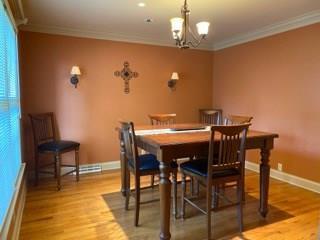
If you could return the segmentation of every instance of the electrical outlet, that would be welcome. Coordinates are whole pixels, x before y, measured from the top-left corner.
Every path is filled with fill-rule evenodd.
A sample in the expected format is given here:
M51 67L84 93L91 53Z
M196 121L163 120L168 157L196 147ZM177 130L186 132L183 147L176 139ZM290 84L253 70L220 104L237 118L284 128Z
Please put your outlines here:
M278 163L278 170L281 171L282 171L282 163Z

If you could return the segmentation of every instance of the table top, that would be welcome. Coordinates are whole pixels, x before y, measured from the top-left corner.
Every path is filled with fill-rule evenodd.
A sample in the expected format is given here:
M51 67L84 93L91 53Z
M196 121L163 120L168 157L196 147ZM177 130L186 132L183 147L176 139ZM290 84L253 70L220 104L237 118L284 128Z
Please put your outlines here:
M136 126L135 131L137 138L154 146L163 146L183 144L194 143L200 143L209 142L210 134L210 126L202 124L174 124L176 125L154 126L149 125L143 126ZM247 135L247 139L275 138L279 138L278 134L272 133L253 130L249 130ZM192 129L194 130L179 131L182 129ZM203 129L196 129L198 128L205 128Z

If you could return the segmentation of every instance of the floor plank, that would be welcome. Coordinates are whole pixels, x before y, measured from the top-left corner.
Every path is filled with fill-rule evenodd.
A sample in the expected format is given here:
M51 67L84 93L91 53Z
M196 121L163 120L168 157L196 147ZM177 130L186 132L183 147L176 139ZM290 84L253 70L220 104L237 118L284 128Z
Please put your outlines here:
M110 171L99 174L81 175L81 182L76 182L72 176L63 177L63 187L60 192L56 191L55 180L46 178L41 180L39 187L29 186L26 204L22 222L20 239L31 240L68 240L79 239L83 240L96 239L158 239L159 229L159 201L158 188L143 190L141 198L149 203L142 204L140 212L140 227L133 227L134 209L134 198L131 199L129 212L124 210L124 199L119 192L120 184L120 171ZM276 240L319 239L320 195L276 180L271 179L270 188L270 211L267 219L261 218L257 210L259 205L259 190L258 186L259 176L255 173L248 171L246 175L246 202L244 206L244 231L241 236L238 232L238 228L235 208L230 208L213 214L213 222L212 226L214 239L245 239L249 240L264 239ZM171 228L172 239L206 239L205 216L187 204L185 220L176 220L172 219ZM144 186L150 182L149 177L143 180ZM231 188L227 193L230 197L234 196Z

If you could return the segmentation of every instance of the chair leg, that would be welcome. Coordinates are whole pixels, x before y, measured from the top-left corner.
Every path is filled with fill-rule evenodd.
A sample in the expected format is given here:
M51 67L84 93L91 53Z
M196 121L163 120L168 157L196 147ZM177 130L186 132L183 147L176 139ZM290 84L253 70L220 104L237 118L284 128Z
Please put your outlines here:
M75 152L75 158L76 172L76 180L79 181L79 149L76 149Z
M245 170L246 169L242 168L242 201L245 202Z
M192 177L190 177L190 190L191 196L194 196L194 178Z
M57 164L55 156L53 157L54 159L54 176L56 180L57 177Z
M35 153L35 180L34 185L37 186L39 181L39 154L37 153Z
M153 175L151 175L151 187L154 188L154 180L155 176Z
M214 188L213 198L214 204L213 203L214 208L217 208L219 204L219 200L220 186L218 185L216 185L212 188Z
M126 197L125 202L125 209L128 210L129 210L129 203L131 190L130 185L130 172L127 168L125 175L126 173L127 178L126 176L126 185L125 194L126 192L125 197Z
M173 214L176 220L177 218L177 171L176 169L172 172L173 182L172 186L173 188Z
M241 233L243 230L243 201L242 197L243 191L242 179L241 179L237 181L237 189L238 211L238 217L239 229Z
M212 187L211 185L207 185L207 189L206 190L207 194L206 198L207 197L206 207L207 217L207 238L210 239L211 239L211 215L212 193ZM216 190L216 187L215 188Z
M61 159L60 154L56 154L55 157L57 165L57 189L60 190L61 188Z
M184 173L182 171L181 176L182 180L181 181L182 190L181 195L181 212L180 214L182 219L184 219L185 215L185 199L184 201L186 190L186 177Z
M140 178L139 176L135 176L135 196L136 194L135 199L135 226L138 226L139 224L139 218L140 202Z

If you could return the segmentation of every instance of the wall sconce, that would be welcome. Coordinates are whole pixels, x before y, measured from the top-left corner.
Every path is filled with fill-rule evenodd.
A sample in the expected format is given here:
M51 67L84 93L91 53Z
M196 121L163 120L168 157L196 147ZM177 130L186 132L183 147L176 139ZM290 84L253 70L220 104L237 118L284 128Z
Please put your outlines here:
M179 79L178 73L177 72L173 72L171 78L168 82L168 86L171 90L175 90L175 85L176 87L177 82Z
M79 77L77 77L81 75L81 74L80 70L78 66L73 66L70 73L72 75L70 80L71 84L72 84L76 87L74 88L77 88L77 84L79 83Z

